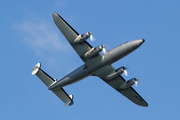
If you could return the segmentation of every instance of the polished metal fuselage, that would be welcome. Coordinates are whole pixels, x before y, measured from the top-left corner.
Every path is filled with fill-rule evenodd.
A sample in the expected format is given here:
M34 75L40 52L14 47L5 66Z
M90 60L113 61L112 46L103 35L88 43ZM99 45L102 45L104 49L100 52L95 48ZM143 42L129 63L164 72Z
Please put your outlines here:
M78 68L55 83L51 86L49 88L50 90L54 89L58 87L63 87L76 82L81 80L91 75L98 70L103 67L107 65L110 65L115 62L119 60L129 54L135 50L144 43L144 39L139 39L141 40L135 40L127 42L116 47L112 49L101 55L101 59L93 63L92 67L87 67L86 64L83 65ZM94 57L90 58L93 59L93 58Z

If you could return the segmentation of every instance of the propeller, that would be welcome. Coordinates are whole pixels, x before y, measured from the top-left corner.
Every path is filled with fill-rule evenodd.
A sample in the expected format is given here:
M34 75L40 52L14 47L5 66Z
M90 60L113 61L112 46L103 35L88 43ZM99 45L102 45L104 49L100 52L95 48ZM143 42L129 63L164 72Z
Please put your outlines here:
M105 55L106 51L105 46L102 50Z
M135 81L135 86L138 87L138 81Z
M128 76L127 70L124 70L124 75L127 76Z
M96 39L92 34L92 32L89 32L90 36L90 40L93 41L97 40ZM106 54L106 50L104 45L102 50L104 54L105 52Z
M95 41L96 40L92 34L90 36L90 40L93 41Z
M139 83L142 84L142 81L139 79L135 79L135 85L137 88Z

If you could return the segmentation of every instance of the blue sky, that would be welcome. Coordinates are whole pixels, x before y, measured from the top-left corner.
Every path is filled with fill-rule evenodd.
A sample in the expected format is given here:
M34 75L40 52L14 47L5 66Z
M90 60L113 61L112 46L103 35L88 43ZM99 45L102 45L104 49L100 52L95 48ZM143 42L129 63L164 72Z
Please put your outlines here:
M175 120L180 119L179 115L180 101L179 89L180 79L179 75L180 59L179 55L180 51L180 42L179 38L180 30L180 1L176 0L153 0L149 1L145 0L135 0L137 1L128 0L124 1L120 0L108 0L103 2L95 0L88 1L78 0L74 1L66 0L37 1L33 0L29 0L25 1L21 0L11 1L5 0L1 0L0 5L1 22L0 35L1 44L0 45L0 79L1 83L0 92L0 120L16 120L23 119L30 120L35 119L52 120L84 120L114 119L129 120L136 119L140 120L144 119L149 120ZM95 47L101 44L106 45L106 49L108 50L118 45L131 40L144 38L146 41L141 47L129 55L112 65L116 68L127 65L129 76L124 78L128 80L134 77L141 79L142 85L133 88L148 102L149 107L145 108L136 105L120 94L97 77L89 77L81 81L64 88L68 94L74 94L74 105L70 107L64 107L64 103L59 99L35 76L31 75L32 66L33 68L39 61L42 65L42 69L54 78L60 79L84 63L81 60L63 36L54 23L52 16L53 11L59 13L78 33L82 34L88 31L92 32L96 39L94 42L88 41L91 45Z

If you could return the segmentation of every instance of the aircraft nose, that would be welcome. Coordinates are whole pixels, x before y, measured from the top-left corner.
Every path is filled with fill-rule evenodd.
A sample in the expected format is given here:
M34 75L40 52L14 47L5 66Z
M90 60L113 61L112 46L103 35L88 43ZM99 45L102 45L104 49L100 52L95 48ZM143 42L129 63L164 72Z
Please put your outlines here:
M139 46L143 44L145 41L145 39L139 39L141 40L137 40L137 42Z
M145 41L145 39L142 39L143 44Z
M89 32L90 36L92 33L93 32Z

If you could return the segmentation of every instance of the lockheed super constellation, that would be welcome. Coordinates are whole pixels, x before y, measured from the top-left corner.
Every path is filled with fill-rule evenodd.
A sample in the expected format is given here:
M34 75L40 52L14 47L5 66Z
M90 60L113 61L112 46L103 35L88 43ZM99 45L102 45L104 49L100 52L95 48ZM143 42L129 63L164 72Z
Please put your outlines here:
M37 76L48 88L50 90L55 94L64 102L66 106L70 106L74 104L72 95L68 95L63 88L63 87L71 84L81 80L89 76L96 76L98 77L108 84L120 93L136 104L142 106L147 107L148 105L146 101L132 88L132 85L137 84L138 79L134 78L131 79L127 81L123 78L121 74L123 73L127 74L126 69L126 67L121 67L117 69L114 68L111 64L121 59L135 50L143 44L145 40L144 39L140 39L127 42L116 47L102 54L100 52L104 50L105 45L100 45L96 47L92 47L86 40L92 37L92 33L91 32L87 32L81 35L72 28L61 16L56 13L53 13L53 18L56 25L79 56L82 60L84 64L69 74L58 81L54 79L51 77L41 69L41 66L39 62L32 70L32 74L38 75Z

